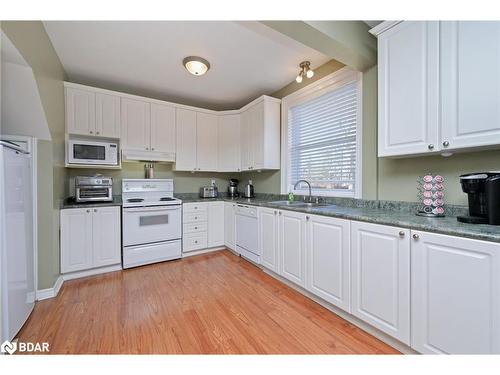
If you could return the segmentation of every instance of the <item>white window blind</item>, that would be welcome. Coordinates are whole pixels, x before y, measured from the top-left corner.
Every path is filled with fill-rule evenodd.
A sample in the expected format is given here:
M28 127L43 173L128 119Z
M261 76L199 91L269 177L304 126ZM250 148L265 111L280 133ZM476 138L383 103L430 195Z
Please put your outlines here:
M354 195L356 184L356 175L358 94L358 81L353 81L313 99L289 108L288 113L288 183L291 187L297 180L304 179L309 181L316 193L327 195L335 195L335 191Z

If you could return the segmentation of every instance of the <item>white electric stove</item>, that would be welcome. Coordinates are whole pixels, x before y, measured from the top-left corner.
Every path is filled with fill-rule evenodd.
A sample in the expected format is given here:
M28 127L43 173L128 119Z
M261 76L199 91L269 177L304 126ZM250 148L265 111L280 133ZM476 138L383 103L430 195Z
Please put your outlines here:
M182 201L173 197L174 185L172 179L122 179L122 188L123 220L122 233L123 245L122 249L123 261L123 268L129 268L164 261L181 258L181 243L182 229L181 225Z

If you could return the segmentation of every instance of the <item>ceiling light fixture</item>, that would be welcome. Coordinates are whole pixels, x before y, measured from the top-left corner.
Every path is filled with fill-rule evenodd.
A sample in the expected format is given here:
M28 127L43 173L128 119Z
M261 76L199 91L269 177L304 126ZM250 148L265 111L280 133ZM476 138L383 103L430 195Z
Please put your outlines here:
M209 70L210 66L210 64L207 60L197 56L189 56L183 59L183 64L187 71L192 74L196 76L200 76L204 74Z
M296 80L297 83L301 83L303 81L303 77L311 78L314 76L314 72L310 67L310 62L308 61L304 61L299 64L300 70L299 74L297 75Z

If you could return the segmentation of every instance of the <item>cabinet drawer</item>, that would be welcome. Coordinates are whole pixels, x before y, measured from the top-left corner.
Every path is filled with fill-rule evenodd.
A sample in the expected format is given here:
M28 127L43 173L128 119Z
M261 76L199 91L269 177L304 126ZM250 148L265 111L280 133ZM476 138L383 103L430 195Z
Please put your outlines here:
M189 203L183 204L183 212L186 213L195 213L202 212L206 213L208 208L208 206L206 202L197 202L195 203Z
M193 223L187 223L183 225L183 233L186 234L194 233L207 232L207 222L197 222Z
M208 244L207 237L207 233L199 233L194 234L188 234L183 237L183 252L187 252L197 250L204 249L208 247L207 242Z
M207 220L207 212L192 212L186 213L185 211L183 218L183 223L191 223L206 222Z

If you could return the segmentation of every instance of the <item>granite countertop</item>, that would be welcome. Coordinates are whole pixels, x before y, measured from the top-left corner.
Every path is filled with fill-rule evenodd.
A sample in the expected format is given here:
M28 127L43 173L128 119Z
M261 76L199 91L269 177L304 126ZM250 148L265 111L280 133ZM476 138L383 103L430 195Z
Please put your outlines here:
M79 203L75 201L74 197L68 197L61 201L60 209L83 208L94 208L98 207L117 206L122 206L122 200L120 195L113 195L113 201L109 202L85 202Z
M480 224L472 224L462 223L457 221L456 215L451 215L440 218L432 218L417 216L414 212L406 207L399 209L396 201L385 205L386 208L362 207L351 207L334 204L328 206L312 207L300 207L280 206L276 204L272 204L269 199L257 198L252 199L236 198L231 199L226 197L202 199L204 198L182 196L183 203L213 201L227 201L249 205L280 209L312 214L365 222L387 225L442 234L457 236L500 243L500 226Z

